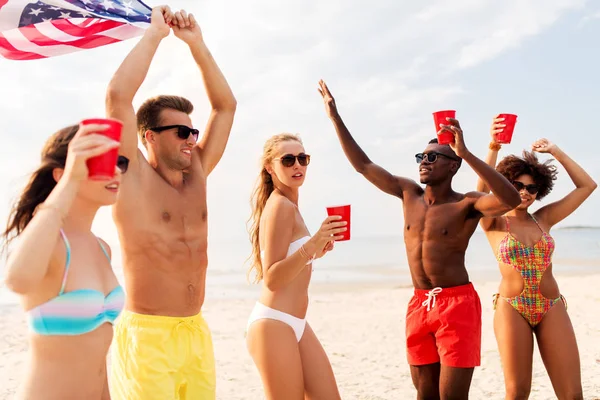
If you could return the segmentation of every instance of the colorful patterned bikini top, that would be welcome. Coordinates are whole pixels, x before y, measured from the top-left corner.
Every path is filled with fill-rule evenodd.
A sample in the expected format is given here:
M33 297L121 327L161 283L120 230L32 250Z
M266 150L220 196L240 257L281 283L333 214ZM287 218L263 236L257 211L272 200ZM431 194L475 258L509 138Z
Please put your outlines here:
M497 255L497 261L510 265L522 275L525 281L525 287L526 289L532 286L538 288L542 275L550 265L552 261L552 257L555 247L555 240L541 228L534 217L530 215L542 233L541 238L532 246L527 246L515 238L510 232L509 219L505 216L507 228L507 234L499 244Z
M60 232L67 250L65 270L61 288L58 296L30 310L27 314L31 330L40 335L80 335L93 331L106 322L113 324L124 306L125 295L120 285L115 288L106 296L102 292L91 289L80 289L65 293L64 292L70 264L71 248L66 236L62 230ZM103 252L110 261L108 254L100 241L98 241Z

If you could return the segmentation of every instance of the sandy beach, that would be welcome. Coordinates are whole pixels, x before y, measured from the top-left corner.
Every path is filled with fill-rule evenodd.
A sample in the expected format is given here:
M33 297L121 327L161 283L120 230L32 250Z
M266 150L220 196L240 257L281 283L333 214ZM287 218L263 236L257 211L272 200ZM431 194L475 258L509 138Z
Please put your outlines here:
M405 309L412 292L412 288L402 288L383 284L375 287L345 286L313 286L308 320L323 344L331 360L343 399L415 399L415 392L413 388L406 359L404 340ZM245 348L244 331L247 318L255 299L235 300L208 300L203 312L212 329L217 363L217 398L225 400L246 400L263 399L260 378ZM557 276L562 292L568 299L570 317L574 325L581 355L582 375L585 399L600 399L600 274L576 276ZM0 311L0 356L2 360L0 367L0 399L11 399L23 376L27 347L27 330L22 311L16 306L1 306ZM470 394L471 399L504 399L503 377L492 326L493 312L491 298L497 287L497 281L474 282L483 304L482 366L476 369ZM536 348L531 400L556 399Z

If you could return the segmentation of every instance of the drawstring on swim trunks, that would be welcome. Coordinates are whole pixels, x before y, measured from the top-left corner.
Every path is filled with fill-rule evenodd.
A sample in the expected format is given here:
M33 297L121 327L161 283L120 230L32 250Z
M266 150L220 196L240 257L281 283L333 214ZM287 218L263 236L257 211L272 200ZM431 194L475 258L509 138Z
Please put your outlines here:
M425 294L427 298L422 304L423 307L427 307L427 311L429 311L433 308L435 307L436 296L440 293L442 292L442 288L438 287L436 287Z
M192 330L194 329L194 325L191 321L185 320L181 320L175 325L174 330L175 332L179 332L179 329L184 327L189 329Z
M191 339L191 335L195 332L199 331L199 329L192 319L186 318L177 322L177 324L173 328L172 335L178 338L176 340L180 343L180 347L181 346L185 345L180 341L185 340L185 344L188 348L186 355L186 362L191 358L193 354L198 354L199 350L197 347L197 343ZM188 334L182 333L188 330Z

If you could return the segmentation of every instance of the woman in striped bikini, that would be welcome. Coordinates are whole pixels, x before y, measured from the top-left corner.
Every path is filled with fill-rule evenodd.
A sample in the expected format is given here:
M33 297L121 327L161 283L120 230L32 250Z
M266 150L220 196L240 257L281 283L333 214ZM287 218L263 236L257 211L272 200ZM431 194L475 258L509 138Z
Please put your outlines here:
M116 201L121 174L127 169L128 160L120 155L112 181L89 180L86 160L118 147L119 143L97 133L106 129L104 125L70 126L57 132L46 143L42 153L42 164L35 172L15 205L4 235L7 248L12 238L19 237L8 257L5 278L6 287L20 295L30 328L29 368L18 397L23 399L65 400L74 399L110 399L106 376L106 356L112 337L112 324L122 309L124 294L112 270L110 262L110 250L104 242L92 234L91 228L94 217L101 206L111 205Z
M533 333L537 339L539 349L556 394L559 399L583 399L578 349L573 328L567 312L566 301L560 293L557 283L552 273L552 259L555 243L549 232L552 227L575 211L591 194L597 185L587 173L558 147L545 138L532 143L532 152L523 151L523 157L508 155L495 168L512 182L521 195L522 204L502 217L482 219L481 224L498 260L502 278L499 291L494 297L494 328L504 372L506 392L506 399L527 399L530 393L532 377ZM540 200L551 192L557 173L556 168L548 161L540 163L534 152L551 154L564 167L575 185L575 189L562 199L544 206L531 214L528 209L536 200ZM495 167L500 146L495 136L504 129L503 118L495 118L491 130L492 137L486 162ZM481 191L489 191L480 180L477 189Z

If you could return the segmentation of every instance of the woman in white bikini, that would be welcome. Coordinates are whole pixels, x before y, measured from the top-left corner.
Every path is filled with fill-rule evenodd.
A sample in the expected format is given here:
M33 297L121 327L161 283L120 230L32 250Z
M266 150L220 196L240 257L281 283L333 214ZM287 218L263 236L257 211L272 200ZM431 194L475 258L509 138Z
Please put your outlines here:
M308 288L311 277L313 260L321 257L333 248L334 240L342 238L346 223L338 216L327 217L318 231L311 237L298 208L299 187L303 184L310 156L306 153L299 137L291 134L282 134L271 137L265 144L262 160L262 169L253 197L251 237L253 248L253 265L251 269L256 270L255 282L264 281L261 296L250 316L247 328L247 346L261 376L267 399L301 400L306 399L340 399L333 371L325 351L305 318L308 305Z

